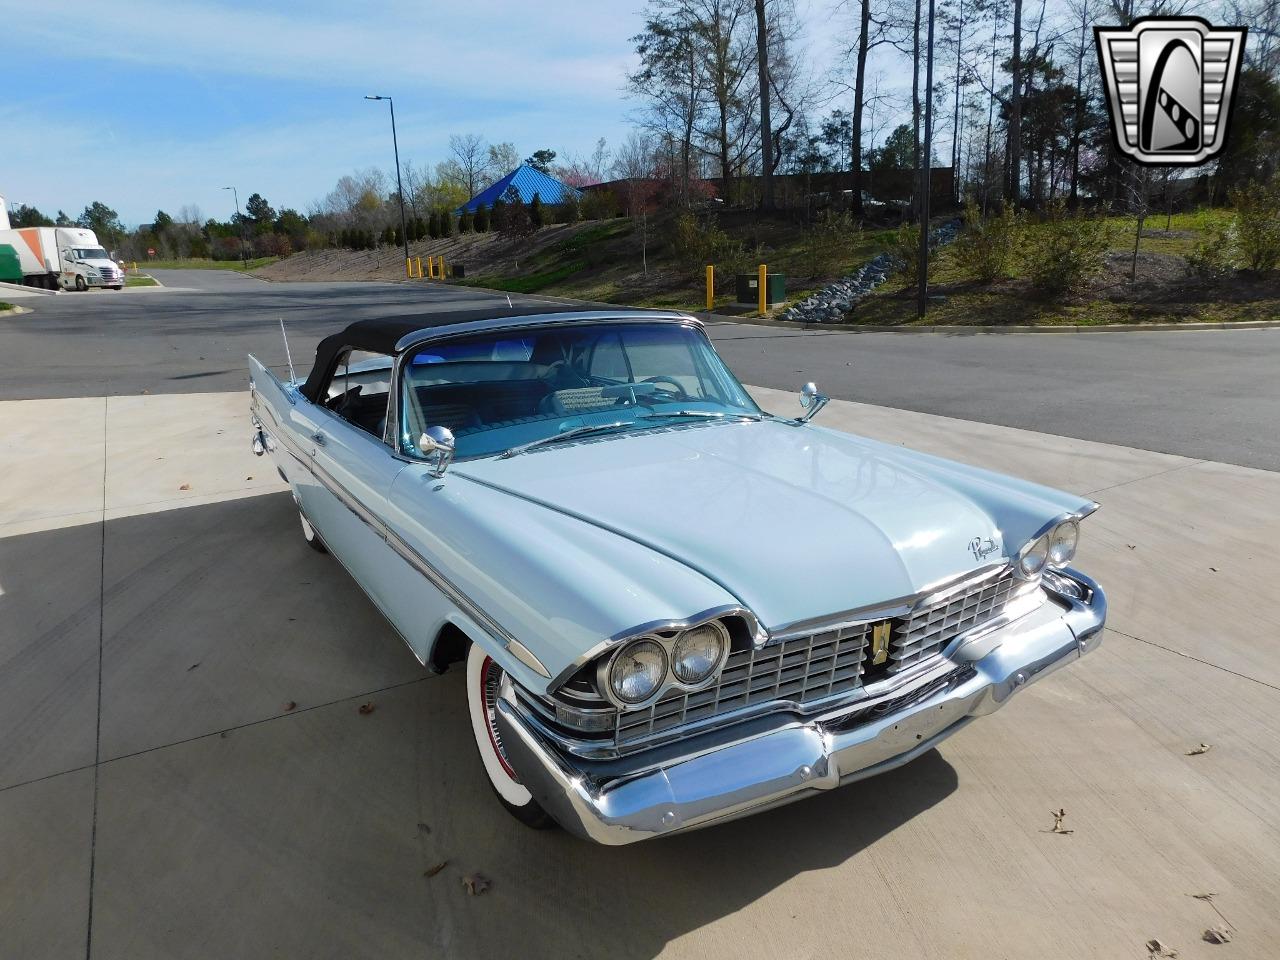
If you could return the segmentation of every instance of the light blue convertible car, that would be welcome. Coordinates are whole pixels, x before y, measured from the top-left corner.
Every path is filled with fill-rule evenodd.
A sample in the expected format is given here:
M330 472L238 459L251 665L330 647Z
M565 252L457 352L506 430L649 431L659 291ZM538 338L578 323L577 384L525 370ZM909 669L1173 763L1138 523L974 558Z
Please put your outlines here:
M518 308L355 323L322 341L308 379L284 383L250 357L254 451L271 455L294 493L306 541L338 558L426 666L441 672L456 663L466 670L471 725L484 769L502 805L530 826L558 823L581 837L612 845L697 828L812 795L905 764L1100 642L1107 601L1097 584L1071 567L1081 522L1098 505L1067 493L818 426L810 420L827 399L806 384L795 419L762 411L717 356L699 321L684 314L648 311L534 313Z

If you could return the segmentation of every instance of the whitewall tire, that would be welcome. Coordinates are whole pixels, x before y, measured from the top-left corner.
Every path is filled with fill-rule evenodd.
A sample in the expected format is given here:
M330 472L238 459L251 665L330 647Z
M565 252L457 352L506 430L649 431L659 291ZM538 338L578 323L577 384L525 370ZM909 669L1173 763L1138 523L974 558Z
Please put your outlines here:
M496 693L503 674L502 668L478 645L473 643L468 649L466 665L468 706L473 734L487 778L503 806L514 816L526 825L540 829L552 826L553 822L521 782L503 753L500 734L495 723Z

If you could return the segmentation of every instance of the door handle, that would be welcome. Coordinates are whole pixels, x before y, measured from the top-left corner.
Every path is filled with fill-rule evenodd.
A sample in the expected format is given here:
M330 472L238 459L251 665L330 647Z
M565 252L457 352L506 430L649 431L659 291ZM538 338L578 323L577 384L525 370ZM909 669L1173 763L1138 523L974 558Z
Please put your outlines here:
M324 446L326 442L326 438L324 432L316 431L310 436L313 442L320 446Z

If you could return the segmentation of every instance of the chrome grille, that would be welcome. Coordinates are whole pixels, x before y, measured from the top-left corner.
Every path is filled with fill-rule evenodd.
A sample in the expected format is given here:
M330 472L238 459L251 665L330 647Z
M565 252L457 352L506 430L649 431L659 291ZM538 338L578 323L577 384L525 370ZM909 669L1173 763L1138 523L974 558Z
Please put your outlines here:
M931 606L915 610L906 617L896 621L891 634L888 673L896 674L936 655L954 638L1000 614L1019 586L1034 590L1036 585L1017 580L1011 571L1001 577L960 592Z
M876 683L934 660L954 638L1000 615L1011 600L1038 588L1038 584L1021 581L1008 569L996 577L960 588L936 602L892 620L887 663L872 666L869 650L872 628L877 621L856 623L763 646L731 653L716 685L693 693L673 691L648 708L616 714L614 730L619 746L688 725L715 726L705 721L753 706L788 702L808 707L856 690L865 683L873 691Z
M618 714L615 730L618 741L632 740L762 702L787 701L808 704L859 687L871 624L863 623L817 633L757 649L742 650L731 653L717 683L705 690L689 693L674 691L647 709Z

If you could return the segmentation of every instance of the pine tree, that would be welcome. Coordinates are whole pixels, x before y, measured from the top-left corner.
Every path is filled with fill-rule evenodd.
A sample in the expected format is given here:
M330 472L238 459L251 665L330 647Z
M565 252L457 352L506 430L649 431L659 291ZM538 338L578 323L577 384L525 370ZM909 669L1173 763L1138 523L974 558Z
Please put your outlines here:
M489 219L489 225L490 229L499 231L503 230L506 220L506 209L507 205L505 201L502 197L498 197L494 201Z
M453 235L455 226L454 218L451 211L447 210L442 210L440 216L442 237L449 237Z
M476 207L474 218L474 226L476 231L482 233L488 231L490 224L489 212L485 205L482 203Z
M459 219L459 233L471 232L475 228L473 214L468 210L464 209Z
M542 202L539 193L535 191L528 208L528 214L531 226L535 229L542 227L544 224L544 219Z
M432 211L429 217L428 226L428 232L431 239L435 239L441 237L441 230L440 217L438 211Z

